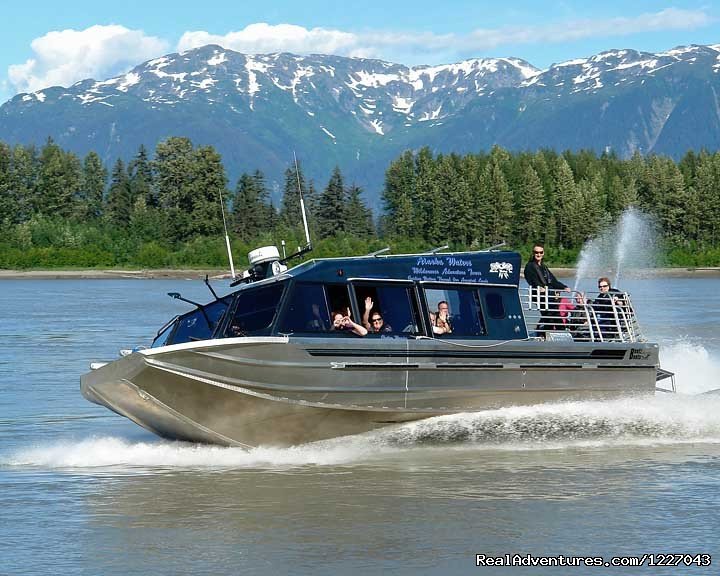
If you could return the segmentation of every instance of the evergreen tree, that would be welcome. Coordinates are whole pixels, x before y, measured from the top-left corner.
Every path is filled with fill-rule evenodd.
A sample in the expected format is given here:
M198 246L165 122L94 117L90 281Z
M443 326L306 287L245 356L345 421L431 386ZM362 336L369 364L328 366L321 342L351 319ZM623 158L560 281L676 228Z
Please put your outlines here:
M90 152L85 158L83 164L81 190L75 201L77 219L81 221L94 220L98 219L102 214L105 190L107 182L107 170L104 166L99 156L94 152Z
M269 231L271 227L271 208L267 203L268 193L264 183L264 177L261 172L257 171L252 175L243 173L238 181L233 202L232 217L232 228L236 236L246 241L258 237L261 233Z
M520 243L525 244L536 242L543 237L545 225L545 195L539 177L531 164L526 166L521 182L516 213L518 217L516 233Z
M415 181L414 160L412 152L406 151L396 160L391 163L385 174L385 183L382 195L386 216L384 233L394 236L410 237L414 230L414 215Z
M17 195L12 183L12 149L4 143L0 143L0 226L4 223L15 224L19 222L19 205Z
M141 144L136 155L128 165L128 174L133 202L141 196L144 200L144 206L151 208L156 208L160 205L157 193L153 185L153 179L152 166L145 146Z
M291 229L300 230L303 225L303 220L300 205L300 194L302 190L304 203L308 193L301 165L297 164L297 171L294 164L285 170L285 181L280 213L280 222L285 226ZM299 182L300 188L297 187Z
M155 186L159 203L166 217L168 236L173 241L182 241L192 236L192 227L191 216L193 209L193 203L194 157L192 144L188 138L173 137L157 145L152 165L153 169Z
M12 149L12 167L10 189L15 200L16 219L18 223L29 221L35 211L37 195L36 191L39 167L37 153L34 147L25 147L18 145Z
M560 247L567 247L571 241L571 234L569 229L577 215L570 213L581 204L581 200L577 190L571 169L565 158L561 156L557 160L555 166L553 182L554 196L557 203L556 215L558 228L557 229L557 242Z
M79 175L71 173L72 168L66 158L66 154L52 139L48 139L46 143L41 150L39 160L40 166L35 203L35 209L39 214L63 218L70 216L73 210L72 199L79 183Z
M114 225L120 228L126 228L130 222L133 205L129 181L124 162L118 158L113 167L105 212L110 222Z
M191 209L190 234L194 236L215 236L220 234L223 230L222 210L227 211L227 201L229 194L226 187L227 181L220 155L210 146L203 146L197 148L193 155L192 167L193 177L191 199Z
M332 174L327 186L319 198L317 217L320 238L332 237L347 230L346 221L345 190L342 175L338 166L336 166Z
M353 184L348 188L347 195L347 200L345 210L345 214L346 230L350 235L365 238L373 236L375 232L372 215L372 211L367 207L361 197L362 191L357 185Z

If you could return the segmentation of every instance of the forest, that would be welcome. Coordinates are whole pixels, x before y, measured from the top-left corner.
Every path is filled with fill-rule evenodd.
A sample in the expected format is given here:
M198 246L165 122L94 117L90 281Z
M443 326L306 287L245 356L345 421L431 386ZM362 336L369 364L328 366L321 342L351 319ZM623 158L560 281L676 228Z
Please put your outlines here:
M324 184L305 179L301 164L288 163L281 189L274 192L261 171L243 173L231 187L220 156L212 146L195 146L188 138L172 137L158 144L152 154L142 145L129 162L118 159L108 167L94 151L82 158L49 140L41 147L0 144L0 269L102 268L227 268L223 224L226 219L237 265L242 266L249 249L285 241L290 252L304 243L298 188L305 200L315 257L364 254L388 246L396 253L422 251L448 244L452 250L480 249L502 244L527 256L533 243L542 241L550 250L550 263L573 265L584 242L617 219L631 205L653 216L663 248L661 266L720 266L720 153L689 152L678 162L662 156L619 158L612 153L538 151L513 153L499 147L475 154L435 154L428 148L403 153L387 167L379 206L367 206L362 188L345 180L338 166Z

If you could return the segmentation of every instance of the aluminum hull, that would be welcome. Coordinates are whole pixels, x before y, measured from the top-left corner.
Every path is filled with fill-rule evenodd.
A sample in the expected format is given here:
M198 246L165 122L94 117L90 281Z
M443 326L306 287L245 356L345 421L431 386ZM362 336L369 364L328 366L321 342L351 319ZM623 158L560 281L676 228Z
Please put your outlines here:
M381 427L438 415L565 400L594 399L654 393L658 358L658 345L645 343L583 343L516 340L508 342L447 341L425 338L392 338L372 339L300 337L259 337L210 340L180 344L136 352L81 377L81 391L87 399L105 406L164 438L249 447L261 445L287 446L372 430Z

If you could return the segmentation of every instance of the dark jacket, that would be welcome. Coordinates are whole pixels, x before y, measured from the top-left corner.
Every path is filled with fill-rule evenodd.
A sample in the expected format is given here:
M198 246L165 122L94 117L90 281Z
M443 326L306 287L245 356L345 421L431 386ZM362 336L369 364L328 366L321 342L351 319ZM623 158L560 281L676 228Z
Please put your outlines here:
M528 261L524 269L524 276L527 283L532 287L536 287L540 286L560 290L567 288L567 286L558 280L548 268L545 264L539 265L533 260Z

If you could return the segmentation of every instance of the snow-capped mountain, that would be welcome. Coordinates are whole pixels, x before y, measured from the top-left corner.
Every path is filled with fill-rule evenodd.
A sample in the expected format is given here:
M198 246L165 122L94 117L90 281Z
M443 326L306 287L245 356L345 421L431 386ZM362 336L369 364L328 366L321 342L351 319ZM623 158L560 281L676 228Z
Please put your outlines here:
M623 155L657 152L680 156L689 148L720 148L719 87L720 45L683 47L657 54L620 49L558 64L542 71L517 58L473 59L450 65L410 67L376 60L323 55L300 56L289 54L246 55L211 45L178 54L171 54L143 63L126 74L102 81L84 80L68 88L54 87L30 94L19 94L0 108L0 139L10 143L41 143L50 135L62 146L82 154L94 149L109 161L134 154L141 143L152 149L159 140L174 135L187 135L197 144L213 144L222 154L233 180L240 171L260 168L276 181L296 149L309 175L324 182L335 163L376 198L387 163L405 149L427 145L438 151L473 152L498 144L513 149L534 149L538 147L612 149Z

